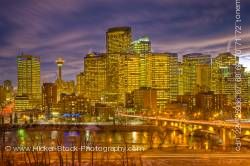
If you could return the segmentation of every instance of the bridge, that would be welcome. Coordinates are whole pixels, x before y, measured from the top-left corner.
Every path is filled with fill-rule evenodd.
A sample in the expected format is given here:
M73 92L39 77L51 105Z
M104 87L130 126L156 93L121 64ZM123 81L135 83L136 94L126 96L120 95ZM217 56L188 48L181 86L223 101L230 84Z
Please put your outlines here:
M156 126L161 126L165 127L170 126L176 127L183 132L184 135L188 135L192 134L197 131L202 130L204 134L205 133L210 135L210 134L219 136L221 140L223 145L229 144L231 140L227 138L229 137L226 135L229 134L232 140L234 136L238 138L241 138L247 135L250 135L250 123L241 123L239 124L231 122L223 121L215 121L195 120L177 119L165 118L167 117L151 116L131 115L122 113L118 113L118 117L133 118L147 120L154 122ZM237 141L236 138L233 140Z
M200 125L204 125L216 127L234 128L235 128L236 124L236 123L231 122L219 121L212 121L198 120L194 120L178 119L174 119L162 117L156 116L148 116L134 115L130 115L122 113L119 113L118 116L132 118L137 118L147 120L152 120L161 121L178 123L189 124ZM240 123L240 127L243 129L250 129L250 123Z

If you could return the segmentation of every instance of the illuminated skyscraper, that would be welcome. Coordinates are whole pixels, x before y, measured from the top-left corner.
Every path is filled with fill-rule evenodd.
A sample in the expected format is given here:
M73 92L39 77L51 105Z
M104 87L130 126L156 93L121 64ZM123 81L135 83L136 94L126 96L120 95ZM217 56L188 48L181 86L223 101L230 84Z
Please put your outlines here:
M184 95L183 79L184 75L183 77L183 64L180 62L178 62L178 95Z
M119 92L119 101L123 103L125 102L125 95L128 93L130 93L136 89L139 89L140 85L140 58L139 54L122 54L120 57L119 61L119 65L118 69L119 73L118 88Z
M79 96L84 96L85 90L85 74L86 73L83 72L79 73L76 77L77 82L76 85L76 94Z
M222 53L213 59L212 64L212 82L211 80L212 88L212 92L213 90L215 94L222 94L226 95L226 98L227 104L232 104L235 100L235 72L236 72L235 68L235 64L239 63L239 57L236 57L230 53ZM240 86L241 90L241 94L240 95L242 99L242 103L248 101L248 85L247 76L245 72L245 68L241 65L240 64L241 68L241 73L240 71L241 77Z
M246 73L248 81L248 101L250 104L250 72L249 71L247 72Z
M200 92L207 92L211 90L211 65L209 64L200 64L196 66L196 81L197 91Z
M178 71L179 73L178 69L179 65L178 61L178 57L177 53L166 53L168 57L169 63L167 65L169 71L168 76L169 74L169 85L170 89L169 94L169 102L173 102L177 101L178 89Z
M141 38L132 42L131 45L130 52L138 54L147 54L151 52L151 43L148 37L145 37Z
M110 101L115 102L117 100L119 80L119 63L121 55L120 53L108 53L106 59L106 66L107 64L106 73L107 73L106 78L106 99L107 97Z
M119 62L121 54L123 54L129 52L129 50L132 40L131 28L129 27L115 27L107 30L106 35L106 40L107 60L106 58L107 66L107 73L106 80L107 78L106 85L106 92L105 97L108 101L113 102L117 102L119 97L119 76Z
M211 83L212 91L214 91L216 95L217 94L222 94L224 93L223 88L222 89L225 80L224 78L229 76L233 73L230 73L229 70L230 66L234 65L239 62L239 57L235 58L235 56L230 53L222 53L217 56L218 57L213 58L212 63L212 78Z
M17 56L17 63L18 83L18 87L17 96L25 96L28 98L29 102L31 108L40 106L41 102L41 95L40 76L40 58L35 56L27 55L20 55L22 56ZM24 109L26 109L25 106ZM20 102L15 102L18 103Z
M106 83L106 56L105 54L89 53L84 59L84 97L88 98L89 99L93 102L97 102L101 101L102 97L104 96L104 92Z
M140 87L149 87L149 85L147 83L147 76L148 72L147 67L147 55L148 57L151 53L151 43L148 37L142 37L144 38L139 38L139 39L132 42L130 48L130 53L139 55L140 57Z
M107 53L122 53L127 52L132 41L131 27L114 27L113 28L109 28L107 32L106 33L106 45Z
M178 93L178 58L177 54L169 53L153 53L152 55L148 56L148 59L147 70L151 70L149 71L147 76L150 83L151 87L157 91L157 104L158 108L163 109L164 109L166 104L176 100Z
M182 66L183 70L183 93L186 94L193 94L191 95L197 94L200 90L201 87L200 86L204 86L204 82L206 85L207 86L209 86L210 78L210 68L209 70L211 63L211 56L209 55L205 55L197 53L193 53L195 54L188 54L183 56L183 62ZM203 87L203 89L208 89L211 87Z

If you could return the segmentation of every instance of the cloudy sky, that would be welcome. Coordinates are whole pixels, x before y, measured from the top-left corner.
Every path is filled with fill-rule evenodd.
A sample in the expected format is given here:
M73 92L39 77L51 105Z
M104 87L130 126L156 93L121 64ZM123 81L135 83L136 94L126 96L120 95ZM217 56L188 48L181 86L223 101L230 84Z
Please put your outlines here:
M9 79L16 83L16 57L21 51L28 54L37 55L41 57L42 82L55 80L56 74L56 66L54 62L57 57L63 57L66 61L64 66L63 73L65 79L75 79L75 75L83 70L83 57L90 51L105 52L105 33L107 28L117 26L131 26L134 39L146 35L150 37L152 44L152 48L154 52L176 52L180 55L196 52L207 53L215 55L219 52L234 51L235 0L212 0L208 1L202 0L102 0L44 0L40 1L36 0L0 0L0 84L4 79ZM250 68L250 0L241 0L242 36L242 44L241 48L244 55L241 59L242 63Z

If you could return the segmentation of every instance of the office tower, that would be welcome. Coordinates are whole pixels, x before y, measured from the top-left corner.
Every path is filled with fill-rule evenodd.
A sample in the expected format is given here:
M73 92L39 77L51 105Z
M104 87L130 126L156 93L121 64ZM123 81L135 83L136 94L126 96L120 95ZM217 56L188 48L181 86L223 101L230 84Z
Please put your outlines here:
M211 87L213 92L214 90L215 94L224 94L223 89L222 87L225 80L226 79L222 79L226 77L227 77L233 73L231 73L229 72L229 68L237 63L239 63L239 57L236 57L230 53L222 53L217 56L218 57L213 58L212 63L212 74Z
M211 84L210 86L211 80L211 65L209 64L200 64L196 66L196 84L198 92L206 92L210 91Z
M57 101L57 87L55 83L43 83L42 90L42 104L43 110L47 111L51 111L54 106L56 105Z
M149 85L147 83L147 69L146 71L147 65L147 56L151 54L151 43L148 37L142 37L132 42L130 48L130 53L134 54L138 54L140 57L140 87L149 87Z
M147 54L139 54L140 61L139 66L139 71L140 69L139 73L140 77L139 82L139 86L142 87L150 87L147 80L147 75L149 71L147 69L147 57L145 57L151 54L149 53L145 53Z
M212 65L212 82L211 80L212 88L212 92L213 90L215 94L225 94L226 96L226 100L228 105L232 104L235 100L235 84L236 86L235 77L236 70L234 65L239 63L239 57L236 57L230 53L222 53L217 56L217 57L213 58ZM241 73L241 79L240 84L237 85L241 88L241 92L240 96L242 97L242 103L244 103L248 101L248 85L247 76L245 72L245 68L241 65L240 64L241 68L240 75Z
M147 58L149 58L148 62L150 62L147 66L147 70L151 70L150 74L148 76L149 80L151 80L151 87L157 91L157 105L160 110L164 109L167 103L170 103L177 100L176 99L178 94L178 58L177 54L169 53L153 53L152 55Z
M18 79L17 77L18 83L18 88L17 93L16 104L17 108L21 109L35 108L39 108L41 104L41 96L40 75L40 58L35 56L27 55L20 55L22 56L17 56L17 71ZM24 107L21 106L22 104L22 100L23 102L25 97ZM29 106L28 107L27 101L28 99L29 101ZM18 104L20 104L21 107L18 107ZM20 99L20 102L17 100Z
M77 96L84 96L85 90L85 73L84 72L80 72L76 77L76 82L77 80L76 85L76 92Z
M107 78L106 85L106 89L105 98L110 102L117 102L119 97L119 93L118 89L119 83L119 69L118 71L119 65L119 59L122 53L123 54L129 52L129 50L132 40L131 28L129 27L112 27L114 28L109 28L106 33L106 47L107 57L106 61L107 63L107 67L106 74L107 72L106 80Z
M119 60L121 55L118 53L108 53L106 59L106 63L107 66L106 71L106 87L105 98L110 102L117 102L118 98L119 74Z
M28 110L34 108L36 108L36 106L33 107L30 100L28 96L24 95L22 96L16 96L15 99L15 111L21 111Z
M250 72L248 72L250 71L246 72L248 83L247 82L248 88L248 102L250 102Z
M124 103L125 103L125 95L128 93L130 93L136 89L139 89L140 85L140 58L139 54L134 54L136 55L130 54L123 54L120 56L118 69L119 73L119 80L118 86L119 102Z
M210 70L209 70L211 63L211 56L209 55L205 55L197 53L195 53L191 54L183 55L183 65L182 63L183 71L183 93L186 94L193 94L191 95L197 94L200 90L202 88L200 86L209 86L210 78L211 77L205 78L205 76L203 75L209 76L210 74ZM204 89L208 89L211 87L202 87Z
M128 50L132 40L131 29L130 27L112 27L114 28L109 28L106 33L106 49L108 54L111 53L123 53L128 52Z
M62 67L64 63L64 59L60 58L59 57L56 61L56 62L58 69L58 74L57 79L62 80Z
M132 42L131 45L130 52L137 54L147 54L151 52L151 43L149 38L147 37L143 37L141 38L140 38Z
M241 82L236 85L239 86L241 89L241 94L239 95L241 98L242 102L242 106L245 107L247 106L250 99L249 96L249 91L248 76L246 72L244 71L246 71L246 67L242 67L244 66L240 64L241 68L241 71L240 72L236 71L235 70L235 65L233 69L235 72L233 73L240 73L241 75ZM249 116L249 111L248 111L247 115L248 114L247 116ZM246 113L242 113L244 114L246 115ZM232 101L235 101L235 97L234 100Z
M178 59L178 55L175 53L166 53L168 57L169 60L169 64L168 62L167 67L169 71L169 85L170 89L169 94L170 98L169 102L173 102L177 101L178 89L178 65L179 67Z
M106 84L106 54L90 53L84 58L84 84L86 85L84 89L84 97L85 97L91 100L89 101L96 102L101 101L102 97L104 96L104 92Z
M178 95L184 95L183 79L184 75L183 77L183 64L180 62L178 62Z

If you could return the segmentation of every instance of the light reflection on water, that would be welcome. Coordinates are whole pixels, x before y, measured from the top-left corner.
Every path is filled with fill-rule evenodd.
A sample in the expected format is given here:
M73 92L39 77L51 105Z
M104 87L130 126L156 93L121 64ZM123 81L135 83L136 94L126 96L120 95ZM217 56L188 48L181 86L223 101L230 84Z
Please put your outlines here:
M84 131L45 131L34 131L22 129L15 131L5 133L5 139L6 145L16 146L21 145L31 146L36 145L56 146L57 145L72 146L80 143L84 144L92 142L99 145L119 145L123 146L126 144L131 145L144 146L146 149L150 147L150 142L152 142L152 147L155 148L185 147L190 150L200 150L204 151L216 149L222 149L221 139L227 140L227 145L229 146L229 150L233 150L233 135L230 131L220 138L220 136L200 137L194 136L187 133L188 129L189 128L185 128L183 133L176 130L169 131L163 132L140 132L134 131L130 132L126 132L98 131L92 131L88 130Z

